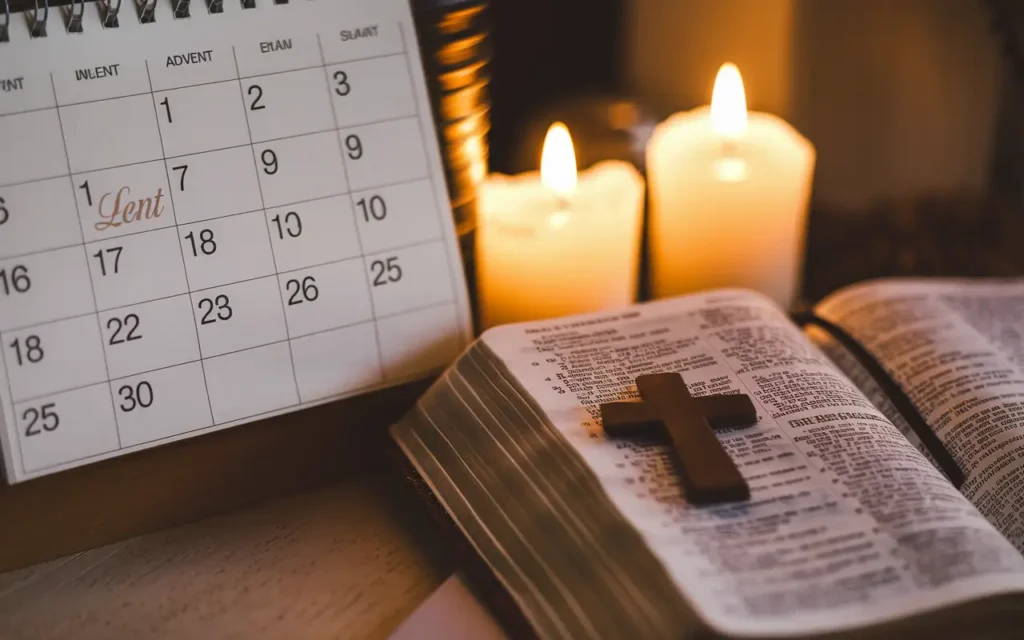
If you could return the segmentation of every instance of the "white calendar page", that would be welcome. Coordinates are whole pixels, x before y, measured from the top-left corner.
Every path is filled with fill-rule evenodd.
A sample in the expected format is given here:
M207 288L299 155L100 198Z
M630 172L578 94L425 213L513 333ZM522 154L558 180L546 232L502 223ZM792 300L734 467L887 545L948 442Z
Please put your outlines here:
M13 14L10 42L0 43L0 392L3 458L8 481L15 482L424 376L447 365L470 338L467 296L408 0L297 0L279 6L264 0L247 10L239 0L225 0L223 14L209 14L205 2L192 1L190 18L174 19L170 0L158 1L155 22L140 24L132 2L123 2L118 28L102 28L97 5L86 4L82 34L67 34L59 10L51 9L46 37L31 39L24 15Z

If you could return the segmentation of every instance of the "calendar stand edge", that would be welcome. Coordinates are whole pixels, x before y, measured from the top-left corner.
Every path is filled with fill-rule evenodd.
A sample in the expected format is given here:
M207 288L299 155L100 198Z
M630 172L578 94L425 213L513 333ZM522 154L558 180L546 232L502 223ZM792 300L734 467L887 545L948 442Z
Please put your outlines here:
M404 413L429 385L429 379L292 413L14 485L0 484L0 573L173 526L184 524L273 499L335 483L380 468L388 439L387 427Z

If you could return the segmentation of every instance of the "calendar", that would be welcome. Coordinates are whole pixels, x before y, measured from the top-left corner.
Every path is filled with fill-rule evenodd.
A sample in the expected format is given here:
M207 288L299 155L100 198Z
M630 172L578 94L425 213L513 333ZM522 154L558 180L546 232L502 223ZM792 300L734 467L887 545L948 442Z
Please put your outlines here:
M0 389L5 477L12 483L421 377L445 367L471 338L467 295L409 0L208 0L147 0L137 3L87 3L42 15L12 14L6 41L0 40Z

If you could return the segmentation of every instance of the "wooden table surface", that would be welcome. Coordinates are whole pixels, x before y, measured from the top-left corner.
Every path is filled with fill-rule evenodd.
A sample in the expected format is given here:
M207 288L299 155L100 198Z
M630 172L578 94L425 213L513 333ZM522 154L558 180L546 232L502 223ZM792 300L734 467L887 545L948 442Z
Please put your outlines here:
M0 637L9 640L47 638L102 639L195 638L385 638L448 576L447 563L387 478L372 476L187 525L147 535L0 575Z

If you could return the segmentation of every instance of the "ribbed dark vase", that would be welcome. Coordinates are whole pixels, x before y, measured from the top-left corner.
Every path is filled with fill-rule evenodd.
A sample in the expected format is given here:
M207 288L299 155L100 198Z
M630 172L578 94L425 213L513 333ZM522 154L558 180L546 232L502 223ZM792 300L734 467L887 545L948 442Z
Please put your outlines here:
M996 194L1015 204L1018 209L1024 208L1024 120L1021 116L1024 111L1024 4L1017 0L987 0L991 21L991 27L998 40L1006 65L1006 74L1002 89L1001 102L996 131L993 164L993 186Z
M477 191L488 170L488 149L487 135L490 129L489 68L491 52L487 21L487 0L414 0L413 5L446 173L446 177L474 310L476 306L475 267L475 233L477 221Z
M413 4L430 92L447 183L460 244L476 322L476 270L475 266L476 208L477 187L487 174L487 133L490 129L490 101L487 91L489 80L490 44L487 26L487 0L414 0Z

